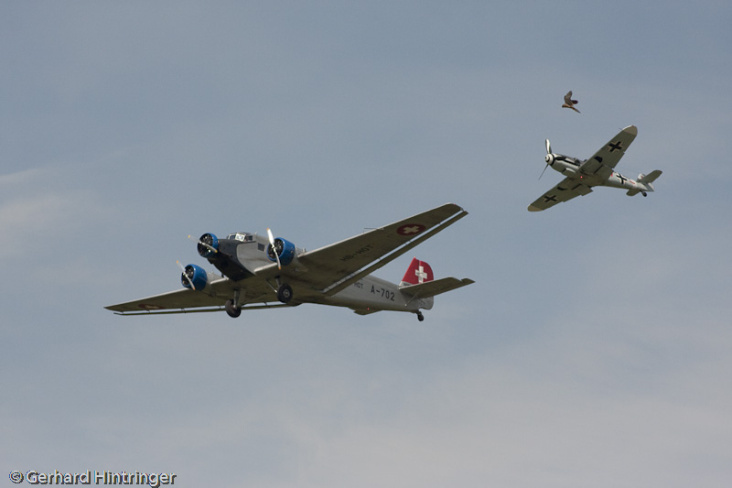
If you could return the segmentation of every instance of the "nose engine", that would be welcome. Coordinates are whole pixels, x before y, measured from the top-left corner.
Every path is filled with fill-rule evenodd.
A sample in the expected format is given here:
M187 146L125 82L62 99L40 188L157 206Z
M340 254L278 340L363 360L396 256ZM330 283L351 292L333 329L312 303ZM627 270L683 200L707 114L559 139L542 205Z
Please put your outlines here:
M204 233L199 239L197 246L197 250L200 255L205 258L209 258L214 256L218 252L219 248L219 242L217 236L211 233Z
M238 281L253 275L237 258L237 246L242 243L238 241L230 239L223 239L219 240L215 234L211 233L205 233L198 239L197 250L199 255L207 259L209 263L213 264L221 273L234 281ZM197 285L195 289L199 289Z

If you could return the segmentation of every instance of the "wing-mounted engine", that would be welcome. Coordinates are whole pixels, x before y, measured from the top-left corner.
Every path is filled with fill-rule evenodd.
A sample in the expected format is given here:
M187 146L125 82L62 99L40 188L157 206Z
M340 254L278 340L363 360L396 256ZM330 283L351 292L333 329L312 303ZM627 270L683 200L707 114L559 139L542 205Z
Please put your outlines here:
M282 266L287 266L292 263L296 256L296 247L293 243L282 238L278 237L278 238L273 239L273 243L267 246L267 255L270 261L277 262Z
M234 239L218 239L217 236L211 233L205 233L198 240L197 248L199 255L205 258L227 277L235 281L238 281L253 275L237 258L237 246L242 243Z
M209 277L207 272L199 266L192 264L188 264L183 270L181 277L181 284L186 288L198 291L204 290L209 282Z

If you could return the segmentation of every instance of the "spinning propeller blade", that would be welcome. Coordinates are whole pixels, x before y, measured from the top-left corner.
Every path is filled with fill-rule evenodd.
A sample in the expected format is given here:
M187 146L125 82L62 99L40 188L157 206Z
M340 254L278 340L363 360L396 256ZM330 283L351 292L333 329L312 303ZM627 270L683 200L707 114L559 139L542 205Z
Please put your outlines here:
M275 247L275 240L272 233L270 228L267 228L267 232L270 244L272 251L275 256L278 265L278 269L282 270L280 261L279 256Z
M551 159L548 157L552 154L551 152L551 148L550 141L546 138L545 143L547 153L547 157L545 159L547 163L545 167L541 173L539 179L539 181L550 164Z
M214 253L218 253L218 250L212 246L206 243L199 239L194 238L192 235L188 235L188 239L192 240L193 241L211 251Z
M549 164L546 164L544 169L542 171L540 175L539 180L540 180L547 168L548 168Z

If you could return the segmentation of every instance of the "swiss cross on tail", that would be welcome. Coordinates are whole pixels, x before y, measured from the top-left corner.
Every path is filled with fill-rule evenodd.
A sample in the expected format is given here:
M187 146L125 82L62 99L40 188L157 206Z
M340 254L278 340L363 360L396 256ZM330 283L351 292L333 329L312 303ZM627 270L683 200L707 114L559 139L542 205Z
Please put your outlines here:
M433 272L429 264L414 257L402 280L402 283L408 283L413 285L433 281L434 277Z
M471 279L465 278L461 280L453 277L443 278L435 280L431 265L414 257L399 286L399 295L406 297L407 303L418 303L424 308L431 309L434 296L468 285L475 282ZM424 317L421 312L417 312L418 320L422 321Z

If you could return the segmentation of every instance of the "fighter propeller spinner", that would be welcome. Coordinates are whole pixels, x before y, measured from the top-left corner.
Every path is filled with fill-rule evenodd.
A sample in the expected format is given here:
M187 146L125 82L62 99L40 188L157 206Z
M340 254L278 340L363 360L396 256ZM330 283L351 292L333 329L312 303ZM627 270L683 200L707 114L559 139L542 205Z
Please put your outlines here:
M577 196L589 194L594 186L606 186L625 189L630 197L640 193L645 197L650 192L654 191L653 183L663 172L659 170L655 170L648 174L640 174L637 180L630 179L613 170L637 135L637 128L632 125L623 129L589 159L583 161L579 159L552 152L550 140L545 141L546 151L544 172L548 166L566 176L563 180L527 207L529 211L540 211L550 208L558 203L567 201Z

